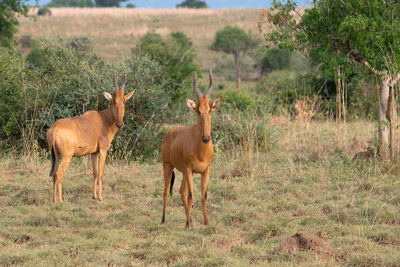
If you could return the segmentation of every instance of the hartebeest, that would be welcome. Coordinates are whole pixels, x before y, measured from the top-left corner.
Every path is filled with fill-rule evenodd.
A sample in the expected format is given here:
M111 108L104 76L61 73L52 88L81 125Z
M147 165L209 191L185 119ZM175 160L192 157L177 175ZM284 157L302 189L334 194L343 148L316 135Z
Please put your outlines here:
M82 115L77 117L60 119L51 126L47 133L47 141L50 149L52 165L50 174L53 178L53 202L56 202L56 183L58 183L58 189L59 201L63 202L62 185L62 181L65 171L70 163L72 157L76 157L91 154L94 181L93 198L96 200L102 200L102 185L104 165L107 152L114 137L118 129L123 126L123 119L125 111L125 103L132 95L134 91L125 95L126 75L124 71L124 81L119 89L116 79L116 74L114 71L113 80L115 89L113 95L107 92L103 92L105 98L111 102L110 108L100 111L87 111ZM98 195L96 185L99 186Z
M201 173L201 194L204 218L204 224L208 223L207 208L207 191L210 169L210 165L213 155L213 144L211 138L211 112L221 104L222 98L218 97L210 105L210 98L212 86L212 73L210 69L209 78L209 86L204 96L197 87L197 74L194 72L193 87L198 99L198 104L194 101L187 98L186 105L197 113L197 122L190 126L173 128L167 133L162 142L162 157L165 186L163 196L163 205L162 224L165 223L165 218L166 206L168 198L168 188L171 195L175 177L174 168L183 173L183 180L180 189L181 198L184 205L186 216L186 227L188 230L191 226L191 210L193 202L193 173Z

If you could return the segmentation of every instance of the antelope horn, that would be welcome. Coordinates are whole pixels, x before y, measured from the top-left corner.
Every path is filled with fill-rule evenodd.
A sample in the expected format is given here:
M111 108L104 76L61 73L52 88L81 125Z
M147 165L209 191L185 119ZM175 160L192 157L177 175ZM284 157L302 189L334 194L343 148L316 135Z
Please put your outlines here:
M197 85L197 74L198 73L194 72L193 84L193 88L198 98L199 98L203 95L202 94L198 88Z
M209 72L209 86L206 92L206 95L209 97L211 97L212 86L213 78L212 73L212 69L210 69Z
M123 83L121 87L121 90L124 90L125 88L126 83L127 79L127 76L125 70L123 74L124 79Z
M113 76L113 80L115 91L119 89L118 86L116 79L116 73L114 70Z

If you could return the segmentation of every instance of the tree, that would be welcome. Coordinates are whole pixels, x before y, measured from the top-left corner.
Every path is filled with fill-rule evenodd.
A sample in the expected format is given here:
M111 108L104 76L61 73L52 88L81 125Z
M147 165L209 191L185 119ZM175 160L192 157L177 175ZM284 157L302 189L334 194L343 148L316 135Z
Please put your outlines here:
M208 7L205 1L193 0L186 0L181 3L176 5L177 8L208 8Z
M397 13L400 9L400 2L396 0L381 1L377 0L324 0L316 1L313 7L304 11L303 15L299 14L294 1L289 0L282 4L275 1L274 7L278 12L266 14L267 21L277 27L265 35L267 41L277 44L281 48L292 50L300 50L309 55L314 59L320 61L326 73L337 73L339 67L345 67L341 72L350 72L359 69L369 71L379 82L379 103L378 114L379 150L381 156L386 159L391 151L395 128L394 121L396 114L394 95L394 87L400 78L400 17Z
M226 53L233 54L235 59L236 81L236 88L240 90L240 70L241 66L240 57L243 54L248 52L259 44L259 40L254 38L250 32L246 33L244 30L237 26L231 26L227 25L222 29L217 31L215 35L215 40L211 47L211 49L218 51L222 51Z
M95 6L93 0L53 0L45 6L49 7L93 7Z
M261 74L264 74L271 71L275 70L279 70L286 69L290 67L291 59L291 55L287 50L276 48L275 47L270 49L269 50L266 55L262 60L261 69Z
M122 2L126 2L128 0L95 0L95 2L96 6L101 7L120 7L120 5Z
M0 46L10 46L13 42L13 37L17 30L19 23L16 15L20 15L27 16L28 14L28 6L24 4L25 0L4 0L0 2Z

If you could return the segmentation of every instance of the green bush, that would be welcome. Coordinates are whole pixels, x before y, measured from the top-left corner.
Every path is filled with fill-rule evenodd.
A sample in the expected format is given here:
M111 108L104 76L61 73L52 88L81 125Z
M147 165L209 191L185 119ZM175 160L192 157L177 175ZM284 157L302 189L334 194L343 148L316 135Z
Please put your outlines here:
M16 53L6 50L0 56L0 75L2 75L0 93L4 93L7 97L0 99L1 138L4 146L18 145L26 149L29 144L31 148L37 145L47 150L47 144L45 138L47 130L55 121L61 118L77 116L88 110L101 110L108 107L109 103L102 94L103 91L113 92L112 74L115 70L120 76L124 70L128 73L127 91L136 90L132 100L127 102L125 117L125 127L119 131L113 143L110 152L112 158L122 159L133 158L145 158L157 156L159 147L164 130L161 126L168 114L168 103L170 99L168 92L168 84L162 73L160 65L147 56L135 55L119 66L115 66L105 62L93 52L80 51L70 47L69 43L62 39L49 39L36 41L26 62ZM20 140L19 144L15 140Z
M267 117L260 117L251 112L231 112L233 113L217 112L212 119L212 137L217 148L222 150L229 149L238 145L248 145L256 147L263 151L268 151L276 144L276 133L269 127Z
M163 75L167 77L170 81L171 85L170 87L172 91L170 91L173 103L179 103L185 99L187 93L186 89L191 82L193 70L199 72L199 68L195 61L196 56L194 46L192 42L185 34L178 32L171 33L168 37L164 39L158 34L153 32L149 32L141 38L135 49L132 50L133 54L148 54L162 66Z
M47 16L45 15L51 16L51 10L47 7L42 7L38 9L38 11L37 15L40 16Z
M223 100L221 107L222 110L230 112L241 111L254 111L256 106L256 104L252 96L238 90L224 90L218 94L222 96Z

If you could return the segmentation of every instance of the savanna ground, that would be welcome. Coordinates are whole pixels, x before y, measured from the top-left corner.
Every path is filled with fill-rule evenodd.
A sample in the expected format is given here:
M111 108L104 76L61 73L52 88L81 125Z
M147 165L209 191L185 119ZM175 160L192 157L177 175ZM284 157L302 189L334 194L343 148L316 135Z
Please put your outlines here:
M269 122L275 141L268 152L260 152L250 144L253 140L249 129L249 139L230 150L222 151L217 147L211 170L208 198L209 225L202 225L202 207L200 199L200 178L195 176L195 202L192 210L193 228L185 231L185 215L179 192L182 175L177 173L173 196L168 200L166 224L161 226L163 180L161 163L156 161L146 163L109 161L105 168L104 199L101 203L92 200L92 175L88 158L74 159L66 173L63 184L65 201L61 204L51 204L52 181L48 174L51 166L47 153L22 156L10 154L0 156L0 265L24 265L35 266L58 265L136 265L213 266L226 265L243 266L251 264L272 266L283 265L304 265L398 266L400 261L400 166L397 160L389 163L370 157L352 160L356 153L366 150L369 142L372 148L376 138L376 123L367 121L351 121L344 125L322 119L308 124L272 116ZM226 25L236 24L255 33L261 10L161 10L109 9L52 9L52 17L38 17L36 21L22 17L17 39L25 34L35 39L45 35L60 35L68 37L88 37L93 39L94 49L100 56L114 63L121 62L144 34L152 30L165 36L174 31L182 31L192 39L198 50L200 64L204 71L211 67L218 70L228 67L232 69L233 56L209 50L216 31ZM291 254L280 252L279 247L284 240L298 231L324 239L334 250L333 255L318 254L312 251L304 251ZM216 71L216 81L233 87L234 79L229 74ZM256 76L247 75L243 83L244 90L255 82ZM245 61L249 67L255 61L249 57Z
M242 266L251 264L264 265L309 265L398 266L400 259L400 198L399 165L383 163L372 158L352 161L353 156L363 148L354 144L374 140L375 124L363 121L352 122L340 127L333 121L300 123L273 119L271 123L278 143L266 154L242 147L226 153L217 151L211 167L208 200L209 222L207 226L202 225L202 215L199 177L195 176L195 200L192 212L193 228L185 231L185 215L178 191L182 176L177 174L173 196L169 199L165 225L160 225L162 206L163 181L161 164L157 162L144 164L120 162L107 164L105 169L104 202L92 201L92 177L88 158L75 159L64 176L64 204L51 204L51 179L48 175L51 162L42 155L17 158L3 155L0 162L0 206L1 210L0 229L0 265L136 265L210 266L227 265ZM279 245L297 231L322 238L335 250L333 256L307 251L288 254L279 251Z

